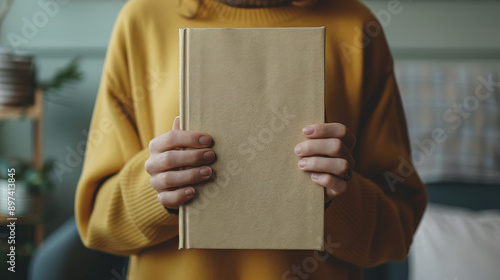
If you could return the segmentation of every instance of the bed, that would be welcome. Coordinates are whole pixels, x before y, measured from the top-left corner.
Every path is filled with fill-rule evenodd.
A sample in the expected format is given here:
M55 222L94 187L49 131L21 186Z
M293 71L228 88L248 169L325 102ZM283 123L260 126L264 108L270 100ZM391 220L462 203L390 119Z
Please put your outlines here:
M407 119L413 154L413 161L428 190L429 204L423 219L415 236L408 260L402 263L392 263L365 270L365 279L425 280L500 279L500 63L496 61L450 61L442 60L428 61L415 60L411 61L398 61L395 68Z

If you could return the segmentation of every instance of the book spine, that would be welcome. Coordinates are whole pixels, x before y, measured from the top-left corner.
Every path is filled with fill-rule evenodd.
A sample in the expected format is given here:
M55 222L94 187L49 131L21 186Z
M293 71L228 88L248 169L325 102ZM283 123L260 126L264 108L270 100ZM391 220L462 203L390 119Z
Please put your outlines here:
M179 95L180 117L180 130L186 130L187 113L186 111L187 107L186 84L186 43L186 29L179 29ZM186 249L186 238L187 240L186 231L186 208L183 204L179 206L179 249Z

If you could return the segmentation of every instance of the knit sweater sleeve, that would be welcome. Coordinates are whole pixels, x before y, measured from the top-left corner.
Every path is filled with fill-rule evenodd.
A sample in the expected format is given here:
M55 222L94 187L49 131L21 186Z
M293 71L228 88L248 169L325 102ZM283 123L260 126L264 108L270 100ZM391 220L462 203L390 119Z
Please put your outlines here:
M363 267L368 267L391 261L400 261L406 258L414 234L425 208L427 201L426 191L412 163L407 126L399 92L394 75L392 58L384 36L381 34L364 49L359 60L364 72L361 90L359 123L356 131L357 143L353 153L356 160L355 172L344 193L333 199L325 212L325 240L336 245L334 250L330 250L330 254L339 259Z
M348 185L346 191L333 200L325 212L325 230L326 238L331 242L337 243L338 247L330 253L335 257L362 267L374 266L387 261L405 260L411 241L426 204L426 194L425 189L411 163L402 108L398 97L393 75L385 81L384 92L377 107L358 136L357 165L356 171Z
M127 31L129 23L127 16L129 9L126 5L118 17L110 43L103 71L101 83L94 110L88 137L85 159L82 174L77 188L75 210L78 228L83 241L86 246L116 254L126 255L133 254L143 249L165 241L178 234L178 217L167 212L156 199L156 193L149 183L149 174L144 170L144 165L149 156L147 145L139 136L135 120L134 103L130 88L130 79L128 75L127 47L129 40Z

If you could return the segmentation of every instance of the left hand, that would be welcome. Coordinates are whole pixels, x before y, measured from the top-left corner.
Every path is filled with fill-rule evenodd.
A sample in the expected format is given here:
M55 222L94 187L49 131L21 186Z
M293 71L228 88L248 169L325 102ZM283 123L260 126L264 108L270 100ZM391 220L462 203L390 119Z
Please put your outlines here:
M300 169L304 171L311 172L311 178L313 182L325 187L325 202L330 201L334 197L345 191L347 184L346 177L353 172L355 165L355 161L352 156L351 151L356 141L354 134L347 129L347 127L339 123L327 123L325 124L315 124L306 126L303 130L304 135L309 139L299 144L295 148L295 153L301 158L298 163Z

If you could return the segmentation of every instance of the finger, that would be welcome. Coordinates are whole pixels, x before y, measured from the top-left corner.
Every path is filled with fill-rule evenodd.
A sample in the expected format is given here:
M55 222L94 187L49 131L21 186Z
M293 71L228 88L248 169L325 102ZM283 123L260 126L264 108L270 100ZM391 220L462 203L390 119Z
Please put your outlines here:
M336 176L340 178L345 178L349 173L349 164L347 160L340 158L334 158L313 156L311 157L306 157L299 160L298 164L300 169L304 171L314 172L319 173L329 173Z
M157 191L163 191L181 186L190 185L202 182L207 180L211 178L212 170L209 166L204 166L200 167L182 170L176 171L171 171L163 172L151 177L150 182L152 187Z
M354 169L355 161L351 154L349 150L341 140L337 138L329 138L325 139L312 139L305 141L301 143L295 147L295 153L300 156L304 157L317 155L324 156L336 157L345 158L349 162L349 166Z
M347 187L347 182L337 177L327 173L312 173L311 176L312 181L326 188L325 193L325 199L328 198L328 200L327 201L336 196L344 192Z
M172 128L172 130L179 130L180 128L180 116L177 116L174 120Z
M215 154L212 150L208 149L196 149L194 150L172 150L161 153L147 160L145 165L146 171L150 174L158 174L156 173L167 171L175 168L193 166L199 166L208 164L215 160Z
M325 203L326 203L334 198L336 195L334 191L330 189L325 188Z
M356 140L355 136L345 125L338 123L326 123L324 124L315 124L307 126L303 129L304 135L309 138L337 138L341 139L348 148L351 149L354 147Z
M176 209L182 204L190 200L195 196L196 192L194 188L192 187L183 187L185 188L180 188L175 190L160 192L157 197L157 198L161 205L172 209Z
M333 190L326 188L324 188L325 192L324 197L324 201L325 203L333 199L337 194Z
M178 148L202 148L211 146L212 141L211 137L205 134L198 132L194 132L175 129L154 138L149 144L149 148L150 152L154 153L158 153Z

